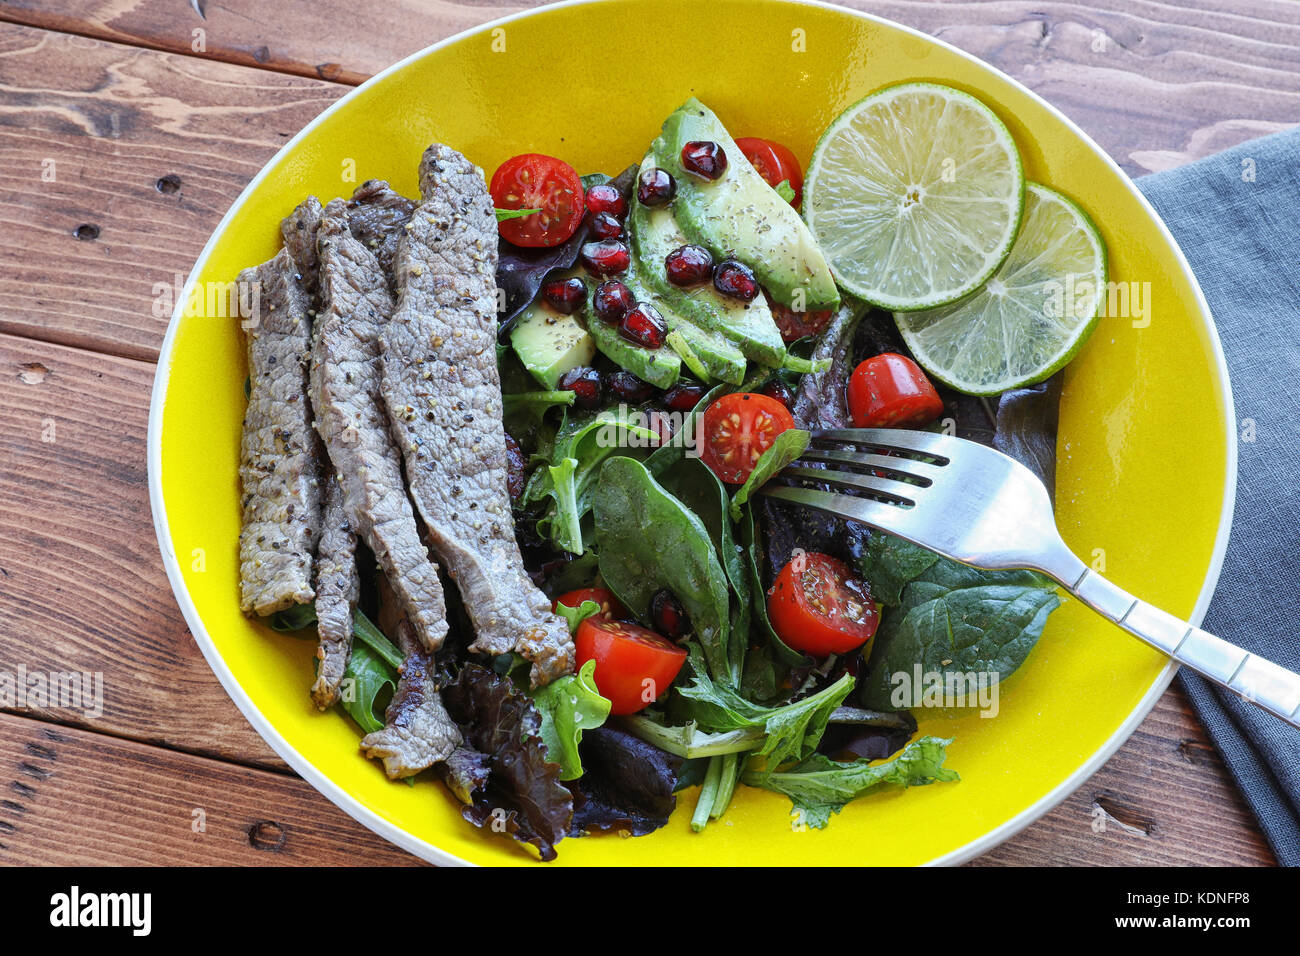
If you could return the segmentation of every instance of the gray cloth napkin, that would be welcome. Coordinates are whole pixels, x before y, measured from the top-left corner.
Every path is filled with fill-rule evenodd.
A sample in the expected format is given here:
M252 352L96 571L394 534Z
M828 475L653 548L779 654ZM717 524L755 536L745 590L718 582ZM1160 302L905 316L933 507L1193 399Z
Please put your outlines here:
M1221 576L1203 628L1290 669L1300 671L1300 597L1296 597L1300 573L1300 127L1244 144L1193 164L1141 178L1137 184L1159 212L1183 250L1207 298L1226 354L1238 418L1239 462L1235 515ZM1282 865L1300 866L1300 731L1185 669L1179 676L1198 714L1259 821L1268 841Z

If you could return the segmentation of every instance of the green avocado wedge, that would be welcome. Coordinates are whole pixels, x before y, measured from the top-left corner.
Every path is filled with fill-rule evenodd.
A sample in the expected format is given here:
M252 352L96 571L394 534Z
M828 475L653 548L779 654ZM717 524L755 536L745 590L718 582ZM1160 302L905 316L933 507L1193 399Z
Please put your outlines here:
M657 165L671 173L678 185L672 207L678 223L688 239L709 249L716 258L735 257L749 266L776 301L796 311L813 311L837 308L841 299L826 259L800 215L758 174L715 115L697 99L692 98L667 118L653 148ZM720 145L728 158L727 168L719 178L711 182L684 170L680 158L684 145L693 141L712 141Z
M780 367L786 355L785 344L765 299L760 296L749 302L723 296L708 282L689 288L678 287L668 280L664 259L673 251L690 243L677 222L671 206L649 207L639 202L634 193L631 198L628 221L632 248L639 274L665 305L686 320L703 329L718 333L736 345L746 357L768 367ZM652 151L644 159L642 168L652 167L657 163Z

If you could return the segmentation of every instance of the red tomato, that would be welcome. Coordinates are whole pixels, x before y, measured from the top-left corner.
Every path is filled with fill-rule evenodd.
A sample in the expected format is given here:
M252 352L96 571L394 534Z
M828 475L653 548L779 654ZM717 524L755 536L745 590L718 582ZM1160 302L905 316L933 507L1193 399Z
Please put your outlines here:
M781 571L768 593L767 603L770 621L783 641L791 647L819 657L851 651L862 646L874 636L879 622L879 615L867 583L854 575L844 562L822 553L808 553L794 557Z
M938 418L944 411L943 402L925 374L911 358L894 353L882 353L861 363L851 375L847 391L848 406L855 427L908 427L924 425Z
M631 714L643 709L668 690L687 658L687 651L644 627L633 623L616 621L601 615L593 615L582 622L575 636L577 667L581 668L588 660L596 660L594 679L599 693L611 701L613 714Z
M776 141L752 137L736 139L736 144L766 182L774 188L784 181L788 182L794 194L790 204L799 209L802 196L803 174L798 160L788 148Z
M829 321L833 314L832 310L823 310L807 312L797 312L777 302L765 291L766 298L772 314L784 341L788 344L801 338L819 334Z
M515 245L526 247L553 247L566 241L577 231L585 212L585 197L580 178L573 167L556 158L540 154L522 154L508 160L497 169L491 180L490 191L497 209L508 210L535 208L540 211L529 216L501 221L498 225L501 236Z
M719 398L704 411L700 436L702 459L724 483L739 485L746 481L762 453L771 447L778 435L795 426L790 410L776 399L757 393L732 393Z
M599 613L607 617L620 618L627 616L627 610L615 596L608 589L591 587L573 590L559 596L553 604L554 612L560 603L567 607L577 609L586 601L593 601L601 607Z

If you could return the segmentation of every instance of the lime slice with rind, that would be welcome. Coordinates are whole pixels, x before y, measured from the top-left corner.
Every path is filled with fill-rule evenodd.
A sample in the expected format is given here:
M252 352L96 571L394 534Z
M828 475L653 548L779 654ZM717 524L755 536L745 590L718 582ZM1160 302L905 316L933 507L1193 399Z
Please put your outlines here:
M804 184L803 213L839 284L854 295L883 308L899 311L933 308L960 299L979 287L998 267L1012 246L1022 213L1024 178L1019 152L1007 128L988 106L969 94L937 84L907 83L879 90L845 110L825 131L815 150Z
M991 395L1044 380L1073 359L1096 326L1107 289L1107 264L1105 244L1091 218L1069 198L1042 185L1028 182L1023 220L1015 242L1005 261L981 289L963 301L926 311L895 313L895 320L906 344L926 371L955 389L974 395Z

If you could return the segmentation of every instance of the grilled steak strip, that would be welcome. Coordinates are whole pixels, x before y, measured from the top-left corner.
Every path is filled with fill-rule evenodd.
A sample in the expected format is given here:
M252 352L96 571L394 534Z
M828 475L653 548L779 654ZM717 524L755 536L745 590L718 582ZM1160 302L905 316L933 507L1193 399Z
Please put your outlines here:
M462 743L462 735L444 708L437 685L434 654L421 646L408 619L392 592L390 582L380 576L380 625L385 634L392 635L404 656L397 687L385 713L386 727L364 736L360 745L368 757L383 760L386 774L392 779L409 777L451 756Z
M348 229L354 237L374 253L388 281L392 284L392 269L397 246L416 205L413 201L392 190L388 183L381 180L368 180L357 188L347 206Z
M368 542L424 647L431 649L440 646L447 630L443 593L436 566L430 561L404 488L401 456L394 443L380 392L379 338L394 309L387 282L376 256L349 230L349 220L356 212L354 205L336 199L327 206L319 231L321 305L310 371L311 396L316 413L316 425L342 482L344 509L354 531ZM409 206L409 202L385 187L368 192L370 199L386 203L392 197Z
M496 360L496 286L497 234L493 205L480 170L451 148L436 143L424 153L420 169L422 199L399 242L394 268L399 301L393 320L386 326L383 347L383 393L405 460L409 485L434 547L457 584L477 633L472 650L494 655L515 650L533 663L531 677L534 687L571 671L574 649L566 624L550 612L549 601L527 576L515 538L507 481L507 462L500 383Z
M312 689L312 697L318 708L325 710L338 701L339 689L351 652L353 631L353 611L359 598L360 585L355 552L356 539L344 510L344 492L335 474L331 472L323 480L322 528L316 563L316 592L315 607L319 640L317 677Z
M243 298L255 304L243 322L246 331L249 378L249 397L241 444L242 525L240 537L241 608L246 613L264 615L313 600L312 569L320 527L319 465L307 394L307 367L311 333L313 298L302 268L311 269L313 257L305 253L301 266L288 245L268 262L240 273L240 283L259 292ZM291 216L295 238L313 237L319 222L319 202L309 197Z

